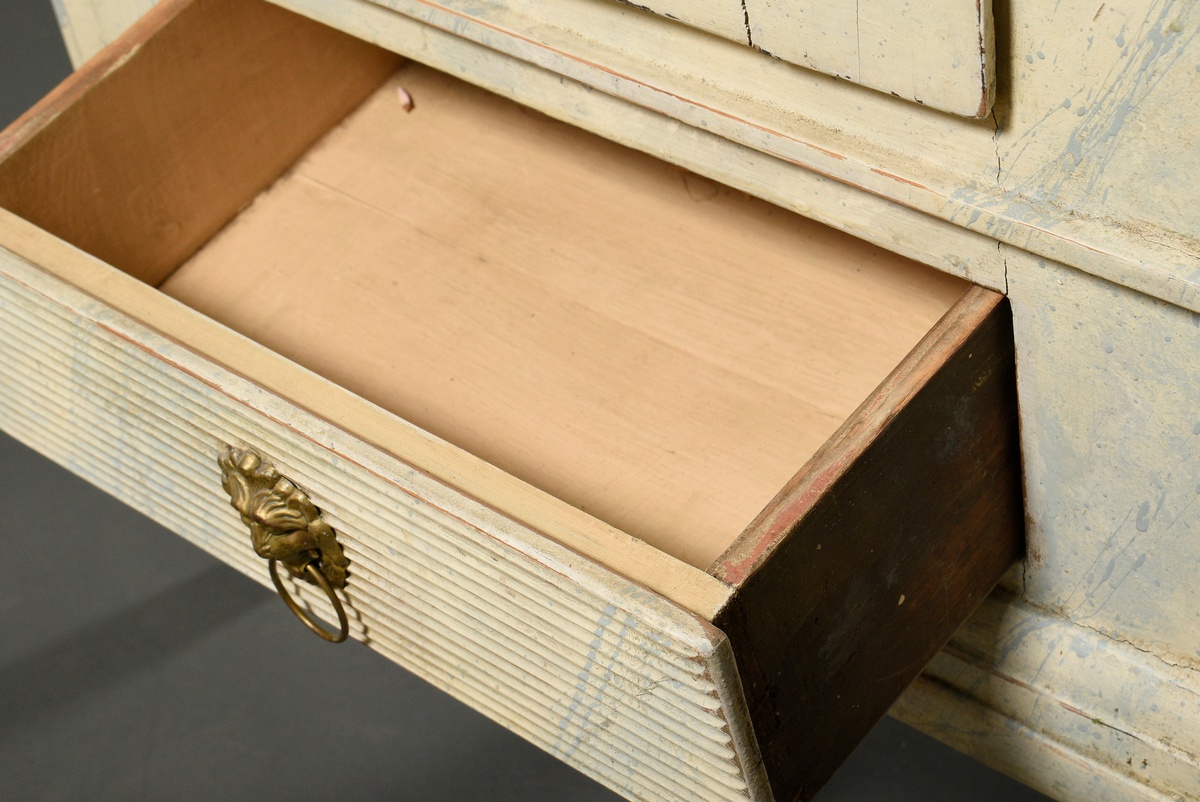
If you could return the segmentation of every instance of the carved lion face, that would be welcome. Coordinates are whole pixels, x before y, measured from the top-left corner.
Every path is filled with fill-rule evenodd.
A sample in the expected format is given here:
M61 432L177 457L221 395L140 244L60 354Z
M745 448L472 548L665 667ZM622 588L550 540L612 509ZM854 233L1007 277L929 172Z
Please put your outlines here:
M310 529L318 514L305 494L252 453L231 449L219 459L223 472L223 485L230 496L231 504L240 514L243 521L250 529L253 548L262 558L273 558L289 565L302 565L318 557L316 539Z

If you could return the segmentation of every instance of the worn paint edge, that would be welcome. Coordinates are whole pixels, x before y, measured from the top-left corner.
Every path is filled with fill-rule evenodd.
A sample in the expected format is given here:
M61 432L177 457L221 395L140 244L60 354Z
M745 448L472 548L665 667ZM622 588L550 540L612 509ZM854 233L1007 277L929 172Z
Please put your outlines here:
M721 702L720 709L724 715L734 751L752 802L775 802L750 716L731 643L724 634L714 628L709 664L710 676Z
M826 494L925 385L928 379L949 361L1003 299L999 294L973 286L948 310L931 330L775 497L747 528L716 561L710 571L720 579L734 586L740 586L762 565L817 501Z
M991 596L893 707L889 714L1055 799L1109 802L1200 799L1200 761L1192 751L1200 737L1200 672L1172 665L1151 654L998 591ZM1174 777L1192 775L1191 786L1157 779L1154 769L1161 766L1172 767ZM1060 711L1074 723L1069 727L1055 727L1048 710ZM1136 762L1128 750L1130 746L1139 750Z

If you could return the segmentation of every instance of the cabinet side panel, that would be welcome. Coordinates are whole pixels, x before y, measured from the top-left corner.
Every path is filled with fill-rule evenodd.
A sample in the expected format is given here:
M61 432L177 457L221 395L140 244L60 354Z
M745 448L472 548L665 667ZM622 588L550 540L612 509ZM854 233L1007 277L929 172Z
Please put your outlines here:
M745 580L732 604L715 620L732 642L773 789L777 799L810 799L1022 552L1023 528L1011 320L1007 302L999 303L937 369L775 547L774 553Z
M0 247L0 427L249 576L268 585L266 564L253 553L246 530L221 486L217 457L227 444L253 447L306 491L336 531L350 561L350 579L343 598L351 617L352 636L630 799L665 800L764 798L753 789L757 758L734 673L722 656L723 636L702 619L455 491L440 482L145 327ZM292 591L320 615L327 603L306 586Z
M1013 279L1013 301L1019 346L1023 429L1031 519L1029 561L1024 591L1027 599L1075 623L1200 674L1200 383L1200 315L1045 260L1025 258Z

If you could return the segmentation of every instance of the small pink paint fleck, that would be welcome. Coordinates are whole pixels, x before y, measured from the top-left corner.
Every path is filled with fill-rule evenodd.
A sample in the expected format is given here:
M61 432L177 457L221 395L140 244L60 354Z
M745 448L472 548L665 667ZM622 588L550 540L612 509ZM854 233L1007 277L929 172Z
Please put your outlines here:
M410 112L415 108L415 104L411 95L402 87L397 87L397 95L402 107L406 112Z

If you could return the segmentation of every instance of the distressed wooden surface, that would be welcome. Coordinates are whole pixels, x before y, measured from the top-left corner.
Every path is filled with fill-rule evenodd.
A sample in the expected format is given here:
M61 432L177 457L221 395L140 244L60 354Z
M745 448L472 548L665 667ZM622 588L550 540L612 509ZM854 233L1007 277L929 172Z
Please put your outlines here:
M333 4L287 0L286 5L578 124L995 289L1013 288L1019 353L1042 362L1022 384L1022 415L1041 421L1023 435L1026 450L1050 443L1044 473L1052 484L1029 495L1034 547L1053 548L1046 568L1031 564L1029 588L1063 611L1089 603L1079 623L1040 613L1009 657L1040 702L1004 713L947 684L949 674L918 681L895 709L901 717L1060 799L1178 799L1138 776L1125 743L1091 720L1111 721L1100 708L1064 719L1085 738L1071 748L1039 722L1038 710L1084 684L1074 671L1041 681L1056 654L1045 647L1080 641L1122 658L1089 664L1101 674L1123 661L1126 721L1117 725L1149 743L1170 745L1200 727L1187 711L1181 725L1152 716L1156 693L1185 691L1159 711L1195 698L1194 670L1184 663L1194 636L1171 617L1197 609L1184 525L1166 527L1194 474L1194 452L1187 452L1187 364L1179 339L1190 323L1186 313L1058 266L1048 268L1053 280L1037 277L1039 255L1192 310L1200 310L1200 266L1195 105L1180 100L1200 95L1195 5L1143 0L1129 5L1021 0L996 7L999 103L983 124L961 121L756 55L742 47L681 30L665 20L632 24L633 11L592 3L557 2L538 26L489 16L495 8L475 2L478 19L392 2L411 17L357 0ZM1076 285L1093 287L1087 309L1102 319L1118 296L1138 299L1120 307L1121 332L1151 356L1142 371L1130 357L1120 366L1121 387L1101 374L1053 358L1037 338L1049 330L1084 358L1095 345L1076 338L1075 322L1050 314L1056 294L1081 292ZM998 658L984 651L953 669L1006 692L1020 687L986 667ZM570 25L574 13L594 13L613 42L646 41L639 54L590 38ZM1157 489L1148 484L1157 453L1184 467L1168 475L1159 526ZM1168 364L1166 387L1137 389L1166 348L1185 361ZM1099 441L1133 455L1131 475L1092 456ZM1174 423L1157 422L1139 393L1162 394ZM1079 570L1085 578L1092 563L1098 568L1076 597L1055 569ZM1134 535L1166 535L1154 548L1133 554L1119 550ZM1165 326L1177 344L1154 343L1134 314ZM1070 481L1084 482L1072 503L1056 504L1054 496ZM1128 410L1141 408L1140 426L1121 427ZM1117 501L1103 499L1108 483L1123 489ZM1126 648L1089 625L1139 644ZM1170 645L1160 646L1155 633L1161 623ZM1163 658L1174 672L1158 683ZM1139 610L1127 625L1121 605ZM1063 413L1082 398L1081 414ZM956 659L948 650L933 665ZM1024 589L1018 573L1008 587Z
M256 447L307 491L337 531L352 565L344 599L352 618L352 635L622 794L641 799L766 799L753 733L746 728L736 671L725 637L701 619L523 527L164 337L0 248L0 406L4 429L211 553L266 584L265 565L248 546L247 534L220 484L216 457L227 443ZM325 604L305 586L298 594L319 611Z
M296 365L195 314L182 314L156 290L119 272L98 270L54 238L43 235L8 212L0 212L0 224L9 244L33 262L47 266L63 278L229 367L302 406L338 422L345 430L394 454L402 454L410 463L586 555L603 559L605 564L708 619L728 600L729 588L706 574L453 446L310 373L296 370ZM249 13L248 22L255 18L252 2L207 0L178 15L179 3L160 6L98 58L113 69L81 69L0 136L0 158L9 153L18 159L27 147L35 147L42 135L86 139L90 128L77 117L63 121L74 103L111 81L125 83L124 73L159 69L160 50L142 45L156 31L178 25L206 30L205 19ZM83 217L98 213L86 204L87 192L69 202L50 194L50 203L82 206ZM250 76L237 91L264 91ZM127 106L100 106L105 115L128 111ZM137 194L151 196L162 188L152 182ZM8 175L25 183L27 177L14 170ZM310 55L284 49L304 61ZM339 102L340 93L332 93L326 101ZM250 174L250 186L242 191L257 191ZM203 196L187 195L194 202L204 201ZM378 63L378 56L368 53L367 60ZM189 142L190 132L179 136Z
M745 5L741 0L648 0L644 2L616 0L629 6L656 14L717 35L729 40L749 45L747 19Z
M914 4L900 0L859 0L853 4L842 0L744 0L746 31L751 46L783 60L950 113L972 118L986 117L990 111L996 88L991 3L972 0L939 0Z
M990 0L944 0L916 5L899 0L859 0L858 6L835 0L807 0L797 3L760 0L648 0L641 2L625 2L628 11L649 12L713 34L795 64L941 110L971 118L986 117L995 95L995 56ZM73 62L78 66L92 53L113 39L154 3L150 0L58 0L56 7Z
M499 57L491 48L383 8L368 0L347 0L336 6L314 0L289 0L288 7L497 93L554 117L719 181L975 283L1003 292L1006 286L1004 260L993 239L917 211L901 207L873 192L865 191L726 139L707 130L708 125L681 125L677 120L519 59Z
M996 10L999 103L987 121L967 122L770 58L738 45L606 0L568 0L546 3L386 0L394 15L364 0L322 3L311 0L279 0L282 4L515 97L551 114L673 160L788 206L808 206L820 218L957 273L946 252L958 226L1200 312L1200 251L1195 242L1200 206L1192 176L1200 167L1195 105L1176 101L1200 95L1199 5L1147 0L1128 5L1071 0L1053 4L1019 0ZM634 115L582 92L535 80L525 87L511 74L522 69L497 55L508 55L718 136L693 146L677 129L627 130ZM835 188L813 203L803 196L814 182L789 175L793 164L887 200L887 230L872 232L860 223L864 200ZM909 209L955 225L935 227L936 236L915 238L891 221L911 217ZM975 268L986 285L1003 288L1003 260L994 254L986 270ZM756 172L755 159L733 142L763 154L774 167ZM472 52L464 40L485 46ZM779 170L791 183L780 188Z
M1029 513L1029 561L1023 588L1026 597L1077 624L1153 652L1176 665L1200 671L1200 416L1200 315L1051 263L1031 259L1013 275L1012 288L1023 409L1022 430Z
M1200 92L1198 5L1151 0L1120 7L1077 0L1053 4L1030 1L1008 4L997 20L1000 85L1006 87L991 118L980 122L965 121L771 59L737 45L601 0L570 0L531 7L497 0L470 3L387 0L402 21L371 13L363 0L347 0L334 6L309 0L280 0L285 5L497 89L508 66L498 53L533 64L767 155L835 179L952 224L919 246L922 260L942 266L948 229L958 226L1200 311L1200 254L1192 234L1197 228L1196 188L1183 178L1197 171L1200 150L1194 146L1194 105L1175 101ZM634 139L606 104L580 93L514 87L509 93L552 114L586 119L587 127L627 143ZM713 141L691 169L714 176L740 173L741 150ZM485 46L473 63L428 53L435 29ZM673 136L656 133L633 145L675 151ZM818 214L836 223L846 214L833 203L819 205ZM894 231L874 235L881 244L909 247ZM776 191L769 179L760 191L768 197Z
M985 603L893 707L891 714L1056 799L1104 802L1200 800L1200 672L1168 662L1152 654L1002 593Z

